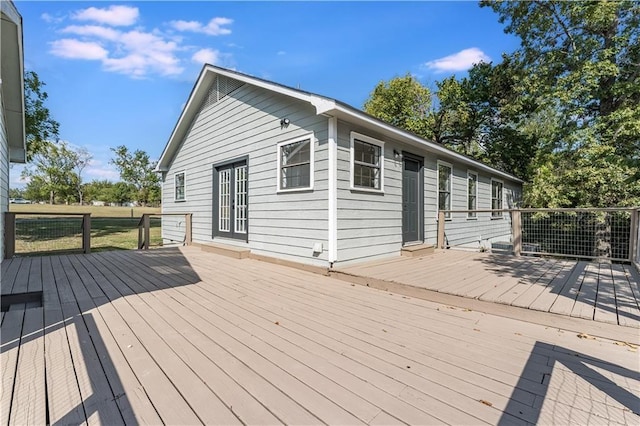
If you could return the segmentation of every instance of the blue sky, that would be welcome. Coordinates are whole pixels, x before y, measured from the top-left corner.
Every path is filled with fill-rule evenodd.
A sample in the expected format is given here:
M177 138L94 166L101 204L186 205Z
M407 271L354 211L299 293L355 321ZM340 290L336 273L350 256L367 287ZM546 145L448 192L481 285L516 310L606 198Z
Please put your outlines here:
M154 2L50 2L16 1L16 5L23 17L25 68L37 72L46 85L49 96L47 104L56 120L60 122L60 138L74 145L87 147L94 157L84 176L85 181L104 178L117 181L117 173L108 163L111 156L109 148L120 145L147 151L154 160L160 156L204 61L337 99L360 108L378 81L410 73L429 87L434 87L436 81L451 75L463 76L475 61L500 61L501 54L518 48L518 39L505 34L496 14L474 2ZM22 186L19 165L11 169L12 186Z

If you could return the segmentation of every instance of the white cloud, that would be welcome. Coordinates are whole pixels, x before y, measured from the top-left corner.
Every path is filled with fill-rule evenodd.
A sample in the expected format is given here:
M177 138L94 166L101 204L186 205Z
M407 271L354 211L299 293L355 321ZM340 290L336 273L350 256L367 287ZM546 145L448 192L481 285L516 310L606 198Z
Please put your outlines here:
M220 52L218 50L214 50L206 48L199 50L193 54L192 59L193 62L201 64L205 63L215 65L218 61L220 56Z
M116 181L120 180L120 176L118 172L112 167L106 166L100 161L96 160L92 160L89 164L85 170L83 174L83 180L86 182L96 179L106 179L112 181Z
M448 56L431 61L426 63L427 68L434 70L437 72L447 72L449 71L454 72L467 70L477 63L490 61L490 57L481 50L474 47L473 48L469 48Z
M184 31L200 33L214 36L231 34L231 30L228 28L222 28L232 24L233 20L228 18L220 17L213 18L205 25L197 21L186 21L182 20L174 21L170 23L173 28L179 31Z
M89 36L93 36L104 39L109 40L117 40L121 33L113 28L94 25L90 25L80 26L73 25L67 27L62 30L63 33L69 33L78 35Z
M129 26L135 24L139 16L139 10L137 7L133 7L120 5L112 5L107 8L100 8L92 7L78 11L73 16L74 20L91 21L114 26Z
M109 52L96 42L86 42L74 39L62 39L51 42L51 53L57 56L70 59L101 60L107 58Z
M281 56L286 55L286 51L281 51L283 50L277 52L278 57L279 56Z
M182 73L183 69L180 65L180 60L175 53L180 49L176 42L165 39L161 36L152 33L135 30L126 32L122 32L109 27L89 25L85 26L68 26L61 31L82 36L99 38L101 42L108 41L110 52L104 48L102 44L94 41L85 41L74 39L65 39L54 41L52 45L51 53L57 56L72 59L87 59L100 60L107 71L116 72L139 78L143 77L152 72L162 75L176 75Z

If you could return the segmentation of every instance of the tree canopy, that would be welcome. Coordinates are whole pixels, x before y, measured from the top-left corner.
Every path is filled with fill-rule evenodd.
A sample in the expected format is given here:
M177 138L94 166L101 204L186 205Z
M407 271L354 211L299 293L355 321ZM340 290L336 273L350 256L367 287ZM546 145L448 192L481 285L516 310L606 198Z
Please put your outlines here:
M114 154L110 164L115 165L119 172L123 182L130 185L134 188L134 199L144 205L153 202L160 201L160 187L158 175L153 171L156 164L150 160L149 156L145 151L139 150L132 152L125 146L122 145L111 149Z
M431 94L419 81L407 75L378 84L365 104L364 110L381 119L525 179L525 203L537 207L554 207L640 205L640 3L631 1L586 2L546 1L513 2L486 0L480 6L493 8L506 31L521 38L521 48L503 55L501 62L494 64L479 63L473 66L466 77L458 78L451 76L435 83L437 88L429 102L415 95L427 96Z
M59 127L59 123L53 119L51 114L45 103L48 97L47 93L44 89L45 84L34 71L27 71L24 76L25 94L25 134L27 146L27 161L31 161L37 153L46 151L48 141L56 140L58 137Z

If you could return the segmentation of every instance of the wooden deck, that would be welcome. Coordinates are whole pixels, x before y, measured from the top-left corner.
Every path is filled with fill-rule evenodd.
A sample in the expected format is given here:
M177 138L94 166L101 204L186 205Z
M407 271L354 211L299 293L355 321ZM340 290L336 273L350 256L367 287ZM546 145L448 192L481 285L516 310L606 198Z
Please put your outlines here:
M328 277L249 259L231 259L190 247L138 252L131 251L16 259L2 263L2 293L43 292L43 302L15 303L2 315L1 336L2 392L0 398L1 424L306 424L604 424L639 424L640 382L637 347L627 340L629 328L601 323L605 338L576 333L359 286ZM567 318L583 325L594 322Z
M410 258L402 257L368 263L340 269L346 276L365 278L377 282L378 287L388 284L396 284L483 301L625 326L640 328L640 276L633 265L564 260L555 258L519 257L455 250L440 250L433 254L420 258Z

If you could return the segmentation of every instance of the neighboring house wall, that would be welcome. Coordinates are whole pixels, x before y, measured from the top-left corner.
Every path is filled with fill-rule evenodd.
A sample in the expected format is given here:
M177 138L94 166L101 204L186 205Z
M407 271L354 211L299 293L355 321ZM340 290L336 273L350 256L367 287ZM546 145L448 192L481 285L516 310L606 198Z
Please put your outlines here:
M328 172L327 151L328 121L326 117L318 116L309 104L247 84L244 84L227 96L201 109L194 121L163 180L163 213L193 213L193 240L197 242L211 242L213 221L213 165L248 155L248 197L249 239L248 244L238 240L220 239L225 243L247 246L255 253L269 255L306 263L327 264L327 204ZM306 134L314 133L314 177L313 190L284 193L277 193L277 144ZM163 239L181 242L184 236L184 218L164 217L163 222ZM174 175L185 171L185 202L174 201ZM323 252L312 258L314 243L323 243ZM290 124L285 127L280 124L282 118L289 118Z
M0 90L0 262L4 257L4 221L5 217L4 213L8 210L9 171L8 147L7 135L4 118L4 105L2 101L2 90Z

